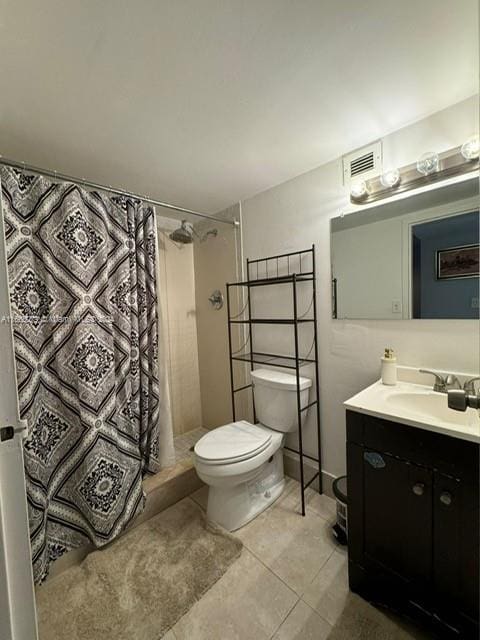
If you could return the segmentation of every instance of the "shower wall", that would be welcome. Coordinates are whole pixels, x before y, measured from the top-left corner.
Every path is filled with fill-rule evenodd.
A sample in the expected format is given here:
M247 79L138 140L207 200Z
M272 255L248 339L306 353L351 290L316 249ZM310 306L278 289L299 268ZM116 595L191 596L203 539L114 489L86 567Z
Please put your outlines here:
M199 367L203 427L210 429L232 421L230 385L230 375L228 351L228 334L226 300L222 310L215 310L208 299L214 290L218 289L226 296L225 283L239 279L241 272L241 237L240 228L203 221L195 227L200 236L213 227L217 227L218 233L216 238L211 237L203 242L194 242L195 282ZM231 220L240 220L240 205L235 205L216 215ZM240 386L238 377L236 383Z
M174 435L180 435L202 426L202 410L200 394L200 382L197 335L194 265L194 244L178 246L168 239L168 234L180 224L177 220L158 218L160 290L168 327L168 352L170 389Z
M220 311L214 309L208 299L215 289L219 289L226 296L225 283L241 278L241 233L239 227L204 220L194 223L196 235L193 244L177 245L169 239L168 234L180 226L180 221L158 216L160 294L168 327L169 375L174 435L178 436L200 427L213 428L231 421L230 372L228 354L228 336L226 303ZM230 220L240 220L240 205L234 205L216 216ZM245 378L241 365L236 367L236 384L241 387ZM246 417L244 406L248 391L244 398L238 397L239 417ZM211 229L217 229L217 235L204 236ZM235 345L241 344L242 336L235 335ZM238 300L234 299L234 308L239 308Z

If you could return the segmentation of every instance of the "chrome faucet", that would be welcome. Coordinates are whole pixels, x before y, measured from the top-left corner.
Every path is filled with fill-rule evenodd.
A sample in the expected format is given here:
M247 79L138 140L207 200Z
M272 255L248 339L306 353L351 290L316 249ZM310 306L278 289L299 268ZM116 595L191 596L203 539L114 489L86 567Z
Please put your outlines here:
M480 376L476 376L464 382L463 389L454 389L448 390L448 407L458 411L465 411L468 407L480 410L480 391L477 393L475 389L475 381L480 380Z
M420 369L420 373L427 373L435 376L435 381L433 387L433 391L441 393L446 393L452 389L461 389L461 385L457 377L453 374L441 375L436 372L428 370ZM473 380L471 381L473 385Z

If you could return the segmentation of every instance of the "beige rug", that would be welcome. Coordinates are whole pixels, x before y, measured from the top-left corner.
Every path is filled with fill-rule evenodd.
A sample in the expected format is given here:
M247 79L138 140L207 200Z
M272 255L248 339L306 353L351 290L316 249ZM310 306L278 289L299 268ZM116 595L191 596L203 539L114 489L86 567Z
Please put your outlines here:
M430 635L404 619L372 606L367 602L353 593L349 593L343 612L328 636L328 640L423 640L432 639Z
M225 572L241 552L242 543L231 535L212 525L206 525L203 513L188 497L126 534L107 548L90 554L80 566L71 568L46 583L37 590L37 603L39 622L40 640L158 640Z

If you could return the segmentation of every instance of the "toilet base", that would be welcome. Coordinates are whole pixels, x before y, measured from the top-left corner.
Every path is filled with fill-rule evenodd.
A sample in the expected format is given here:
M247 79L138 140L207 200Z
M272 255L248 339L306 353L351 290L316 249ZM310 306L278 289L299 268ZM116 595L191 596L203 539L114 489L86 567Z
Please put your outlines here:
M283 452L280 448L271 458L260 467L258 475L246 482L230 487L210 486L208 496L207 517L229 531L234 531L240 528L252 520L280 497L285 485L283 462Z

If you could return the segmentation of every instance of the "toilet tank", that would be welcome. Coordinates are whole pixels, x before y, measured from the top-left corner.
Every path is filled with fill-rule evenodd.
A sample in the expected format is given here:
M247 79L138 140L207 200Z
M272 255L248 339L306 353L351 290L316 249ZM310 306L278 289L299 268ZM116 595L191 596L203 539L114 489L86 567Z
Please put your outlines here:
M261 424L281 432L287 432L296 431L298 422L297 409L297 387L296 376L282 372L264 369L258 369L250 372L251 374L257 419ZM300 377L300 398L302 408L308 404L309 392L312 382L309 378ZM307 411L303 411L302 416L302 425L305 418Z

